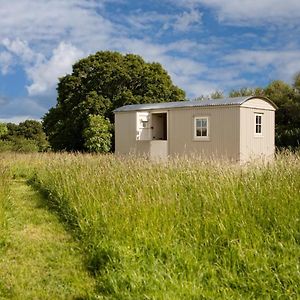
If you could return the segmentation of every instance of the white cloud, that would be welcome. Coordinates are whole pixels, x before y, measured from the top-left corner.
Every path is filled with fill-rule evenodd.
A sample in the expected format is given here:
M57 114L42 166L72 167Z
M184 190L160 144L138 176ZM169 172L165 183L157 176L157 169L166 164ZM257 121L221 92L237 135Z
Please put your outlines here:
M51 48L52 44L62 40L68 41L84 49L89 49L93 50L97 47L102 47L108 42L110 37L114 34L120 33L111 22L103 17L101 13L105 1L87 0L70 0L66 1L52 0L11 0L9 3L4 0L0 0L0 37L9 37L11 40L22 39L35 44L36 47L43 48L43 53L47 55L51 52Z
M61 42L56 49L53 50L53 54L50 59L34 65L28 69L28 75L32 82L27 88L29 95L37 95L49 92L49 90L52 90L56 85L59 77L71 72L73 63L83 56L83 52L72 45L67 43Z
M188 12L184 12L179 16L177 16L176 20L173 26L174 29L182 32L190 30L193 25L197 25L201 23L202 15L198 10L192 9L194 10L192 10Z
M7 38L3 39L2 44L9 52L17 56L25 63L30 63L43 58L39 55L38 55L33 51L29 47L27 42L22 40L18 38L14 40L13 40Z
M184 10L182 13L164 14L153 11L148 12L144 12L140 10L135 11L129 15L123 16L125 22L127 22L130 27L140 31L140 32L152 30L153 32L153 27L158 27L158 35L162 34L161 33L170 29L174 30L176 32L184 32L195 29L197 25L201 25L202 21L202 14L199 10L195 9Z
M260 24L269 24L271 23L275 25L290 24L299 24L300 12L300 0L243 0L244 1L236 0L187 0L169 0L179 6L186 7L198 7L200 4L215 9L218 19L222 22L227 22L233 24L243 25Z
M9 52L5 51L4 51L0 53L0 62L1 72L4 76L5 75L10 71L10 69L14 64L13 57Z
M268 75L270 79L280 78L287 81L290 81L294 74L300 70L300 51L292 50L239 50L231 54L224 57L224 61L233 65L238 66L240 72L250 72L260 74L268 74L266 68L271 68L273 73Z

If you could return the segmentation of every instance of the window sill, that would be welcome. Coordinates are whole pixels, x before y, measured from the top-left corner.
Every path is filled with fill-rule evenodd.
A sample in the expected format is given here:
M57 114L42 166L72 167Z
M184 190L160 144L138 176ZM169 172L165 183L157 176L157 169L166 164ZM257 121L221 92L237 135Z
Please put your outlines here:
M207 141L207 142L210 141L210 137L196 137L198 138L194 137L193 140L194 141L196 142Z

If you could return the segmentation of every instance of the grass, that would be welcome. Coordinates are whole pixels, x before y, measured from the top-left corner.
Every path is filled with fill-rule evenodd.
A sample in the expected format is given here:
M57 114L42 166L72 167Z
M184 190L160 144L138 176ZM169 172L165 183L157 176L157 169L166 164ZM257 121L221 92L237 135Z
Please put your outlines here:
M94 290L94 280L88 273L84 265L84 255L74 238L68 233L55 215L49 212L42 196L27 185L24 180L5 182L10 188L10 197L5 199L10 201L10 208L4 207L5 221L5 243L2 249L0 259L0 299L93 299L92 295Z
M7 211L9 208L9 203L8 199L9 191L9 172L7 168L7 167L2 159L0 159L0 255L3 248L4 248L6 244L7 230Z
M165 164L154 164L142 159L123 159L108 155L102 156L51 154L33 157L35 168L29 172L35 183L47 193L49 204L56 209L77 237L88 256L86 265L97 281L97 295L106 299L242 299L265 298L273 299L296 298L300 291L299 261L300 253L300 155L285 154L277 157L276 162L265 165L259 164L240 167L235 165L202 162L195 160L175 160Z

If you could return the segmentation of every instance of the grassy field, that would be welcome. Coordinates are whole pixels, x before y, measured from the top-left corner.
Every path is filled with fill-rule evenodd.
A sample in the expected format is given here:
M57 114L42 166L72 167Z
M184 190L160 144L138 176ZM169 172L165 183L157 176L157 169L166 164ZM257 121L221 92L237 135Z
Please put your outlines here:
M9 208L9 180L10 178L8 169L3 160L0 157L0 256L2 250L5 246L6 244L7 232L7 211Z
M7 157L5 161L10 161L11 173L29 179L30 183L46 195L48 208L55 211L79 242L87 257L84 263L96 280L96 290L92 292L95 297L104 299L296 299L300 293L300 155L286 153L278 156L275 162L266 165L258 164L243 166L203 162L199 160L175 160L165 164L154 164L142 159L119 159L111 155L102 156L82 155L50 154L28 156Z

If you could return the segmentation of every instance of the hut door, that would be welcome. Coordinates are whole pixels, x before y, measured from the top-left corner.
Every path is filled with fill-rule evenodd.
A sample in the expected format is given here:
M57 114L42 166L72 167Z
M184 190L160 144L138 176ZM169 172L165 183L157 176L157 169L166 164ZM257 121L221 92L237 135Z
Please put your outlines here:
M147 112L137 112L136 117L137 115L136 122L137 132L136 139L139 140L151 140L151 136L150 119L150 114Z
M167 113L152 113L152 140L167 140Z

